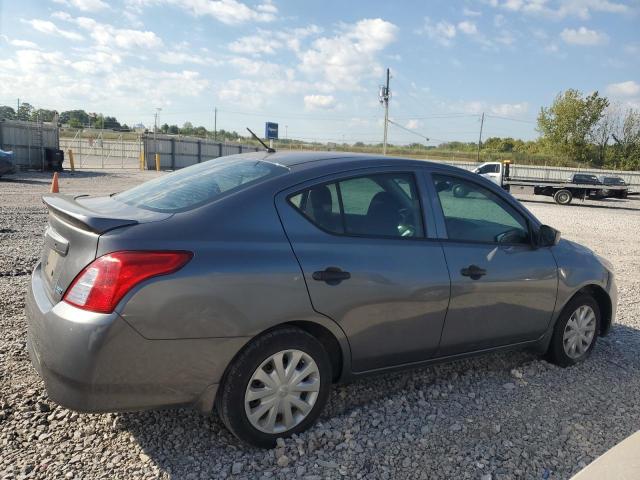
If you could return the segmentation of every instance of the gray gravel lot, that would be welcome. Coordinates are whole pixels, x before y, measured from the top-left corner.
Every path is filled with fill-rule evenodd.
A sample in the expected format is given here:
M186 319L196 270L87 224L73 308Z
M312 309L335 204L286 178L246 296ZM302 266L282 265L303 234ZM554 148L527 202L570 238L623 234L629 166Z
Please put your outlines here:
M28 359L25 344L24 296L30 271L38 259L46 215L39 196L49 190L50 174L27 173L0 180L0 479L19 478L346 478L565 479L640 427L640 199L587 202L561 207L544 198L523 196L527 206L543 221L561 230L564 237L582 242L614 263L620 291L618 318L610 336L599 340L591 358L579 367L559 369L526 352L496 354L405 373L376 377L333 389L327 410L316 427L268 452L242 446L224 429L215 415L206 417L189 408L124 414L76 414L50 402ZM114 192L158 175L154 172L64 172L60 181L61 191L96 194Z

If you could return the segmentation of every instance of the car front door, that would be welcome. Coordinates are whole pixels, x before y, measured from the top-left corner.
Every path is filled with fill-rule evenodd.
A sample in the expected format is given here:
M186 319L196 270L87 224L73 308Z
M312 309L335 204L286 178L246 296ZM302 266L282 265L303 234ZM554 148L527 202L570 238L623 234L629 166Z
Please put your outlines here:
M529 222L524 214L499 193L474 181L453 175L432 173L430 185L439 230L451 278L451 298L438 354L445 356L534 340L540 337L548 327L555 307L557 288L557 265L549 248L534 248L531 243Z
M420 203L420 190L424 188L424 180L415 171L375 169L360 173L330 177L320 182L311 182L278 195L276 204L288 237L302 268L313 308L337 322L346 333L352 352L352 369L357 372L428 359L436 353L449 301L450 281L441 244L436 238L432 215L425 217Z

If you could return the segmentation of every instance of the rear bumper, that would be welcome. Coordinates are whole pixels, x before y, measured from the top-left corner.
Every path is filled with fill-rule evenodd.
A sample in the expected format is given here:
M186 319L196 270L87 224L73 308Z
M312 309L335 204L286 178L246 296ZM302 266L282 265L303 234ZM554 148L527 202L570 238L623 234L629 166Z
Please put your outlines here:
M218 386L227 365L240 348L248 341L247 337L161 340L149 340L143 337L116 313L102 314L83 311L63 302L54 305L45 294L39 264L33 273L26 301L26 313L28 324L28 347L33 365L44 381L49 397L55 402L70 409L85 412L129 411L183 404L195 404L202 410L206 411L212 408Z

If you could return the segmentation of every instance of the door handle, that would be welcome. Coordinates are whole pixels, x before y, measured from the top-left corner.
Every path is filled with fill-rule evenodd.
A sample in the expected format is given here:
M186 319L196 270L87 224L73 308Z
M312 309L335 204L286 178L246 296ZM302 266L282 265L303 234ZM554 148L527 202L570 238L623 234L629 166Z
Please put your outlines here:
M315 280L319 281L323 281L330 285L336 285L343 281L351 278L351 273L344 271L337 267L327 267L325 270L313 272L312 277Z
M479 280L482 276L486 275L487 271L473 264L463 269L462 268L460 272L462 276L467 276L474 280Z

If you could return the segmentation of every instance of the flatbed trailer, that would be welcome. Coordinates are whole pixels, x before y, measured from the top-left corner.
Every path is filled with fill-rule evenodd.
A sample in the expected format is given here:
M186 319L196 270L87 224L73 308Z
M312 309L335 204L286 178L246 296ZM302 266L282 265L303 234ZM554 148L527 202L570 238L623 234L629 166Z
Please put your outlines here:
M556 202L561 205L569 205L574 198L585 200L592 197L600 196L600 192L605 189L611 191L618 190L622 191L630 188L626 185L618 186L610 185L582 183L574 183L559 181L512 177L510 175L510 162L487 162L476 169L475 172L502 186L505 190L510 191L512 187L532 187L534 195L541 195L553 197Z
M568 205L575 197L584 200L593 197L599 196L599 193L604 189L604 185L600 184L594 184L572 183L557 181L545 181L514 178L508 177L503 179L502 186L509 192L512 186L533 187L534 195L541 195L553 197L556 202L561 205ZM607 186L607 190L627 190L628 186Z

